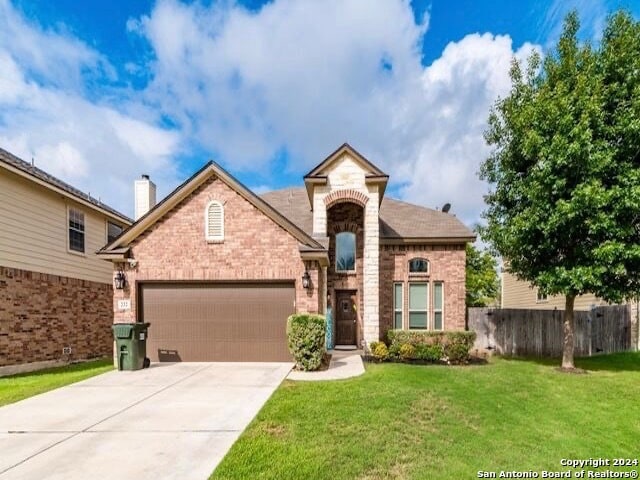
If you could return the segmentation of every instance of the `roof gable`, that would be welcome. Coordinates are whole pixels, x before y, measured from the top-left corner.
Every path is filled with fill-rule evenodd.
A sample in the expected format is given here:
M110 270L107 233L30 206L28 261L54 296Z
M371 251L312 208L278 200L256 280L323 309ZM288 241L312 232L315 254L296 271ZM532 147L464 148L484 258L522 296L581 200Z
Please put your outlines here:
M115 253L122 255L126 254L127 248L133 241L150 228L176 206L185 199L212 176L216 176L220 180L294 237L302 244L315 249L324 249L319 243L266 202L255 194L215 162L209 161L199 170L126 230L117 238L98 252L98 254L106 257Z
M310 203L313 207L313 196L315 185L326 185L330 176L348 156L361 169L365 184L378 184L380 189L380 193L379 197L381 202L384 196L389 176L376 166L350 145L348 143L344 143L307 174L304 177L304 181Z
M307 174L303 178L321 177L327 174L335 162L340 161L345 154L350 155L363 169L368 177L388 177L388 175L386 174L350 145L348 143L344 143Z

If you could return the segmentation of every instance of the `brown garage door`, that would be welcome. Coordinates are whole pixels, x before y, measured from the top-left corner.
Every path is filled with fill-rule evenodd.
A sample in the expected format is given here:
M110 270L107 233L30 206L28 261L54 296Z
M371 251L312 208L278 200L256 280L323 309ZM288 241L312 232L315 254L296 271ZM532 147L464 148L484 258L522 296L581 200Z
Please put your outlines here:
M146 283L140 285L140 311L143 321L151 323L146 353L152 361L292 361L286 343L286 319L294 310L295 293L293 284L269 283L244 284L186 283Z

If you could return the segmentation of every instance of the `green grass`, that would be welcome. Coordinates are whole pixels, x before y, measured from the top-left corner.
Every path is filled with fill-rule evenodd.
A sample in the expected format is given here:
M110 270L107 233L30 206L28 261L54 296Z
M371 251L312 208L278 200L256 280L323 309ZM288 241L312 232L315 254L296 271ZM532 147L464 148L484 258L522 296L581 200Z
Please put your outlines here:
M113 362L109 360L98 360L42 370L4 377L0 377L0 406L15 402L57 388L86 379L113 369Z
M557 361L493 359L489 364L462 367L420 366L397 364L369 364L365 375L350 380L330 382L284 382L260 412L212 475L211 479L478 479L477 471L523 470L568 470L559 464L562 458L640 458L640 354L628 353L577 360L577 366L589 370L588 375L567 374L556 371Z

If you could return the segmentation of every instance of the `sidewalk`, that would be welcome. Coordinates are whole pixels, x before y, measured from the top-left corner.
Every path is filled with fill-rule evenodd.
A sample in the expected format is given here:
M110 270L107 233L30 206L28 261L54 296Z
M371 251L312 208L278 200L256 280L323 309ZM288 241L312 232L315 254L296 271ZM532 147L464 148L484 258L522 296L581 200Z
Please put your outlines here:
M344 351L330 350L328 353L332 356L328 370L323 371L307 372L292 370L286 378L290 380L301 381L317 381L346 379L362 375L365 371L361 356L362 350Z

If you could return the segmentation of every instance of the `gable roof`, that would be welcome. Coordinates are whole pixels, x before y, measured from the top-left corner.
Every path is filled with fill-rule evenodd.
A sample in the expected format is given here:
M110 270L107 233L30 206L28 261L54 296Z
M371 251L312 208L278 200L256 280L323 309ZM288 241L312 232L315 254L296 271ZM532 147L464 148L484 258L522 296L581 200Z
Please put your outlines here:
M475 234L456 217L450 214L420 206L385 197L382 201L379 212L380 224L380 238L391 243L457 243L475 240ZM313 214L307 202L305 189L300 186L286 189L263 193L261 197L311 236L313 232Z
M254 193L215 162L210 161L139 219L112 242L101 249L96 253L106 258L122 257L127 254L129 244L147 230L212 176L216 176L220 180L297 239L302 245L313 250L325 250L323 246L295 224Z
M389 176L372 163L365 157L349 144L345 142L338 148L307 174L303 177L307 191L309 202L313 206L313 185L318 184L322 185L326 184L328 177L322 173L344 155L348 154L356 160L368 173L365 173L365 183L378 183L381 187L379 198L382 200L385 191Z
M387 177L389 176L372 163L354 148L349 144L345 142L332 153L328 156L307 174L303 177L306 178L318 176L345 153L349 154L361 164L365 169L370 171L366 175L376 177Z
M133 220L99 200L83 192L78 189L12 154L4 149L0 148L0 166L20 176L36 183L64 196L72 199L80 203L128 225L132 224Z

